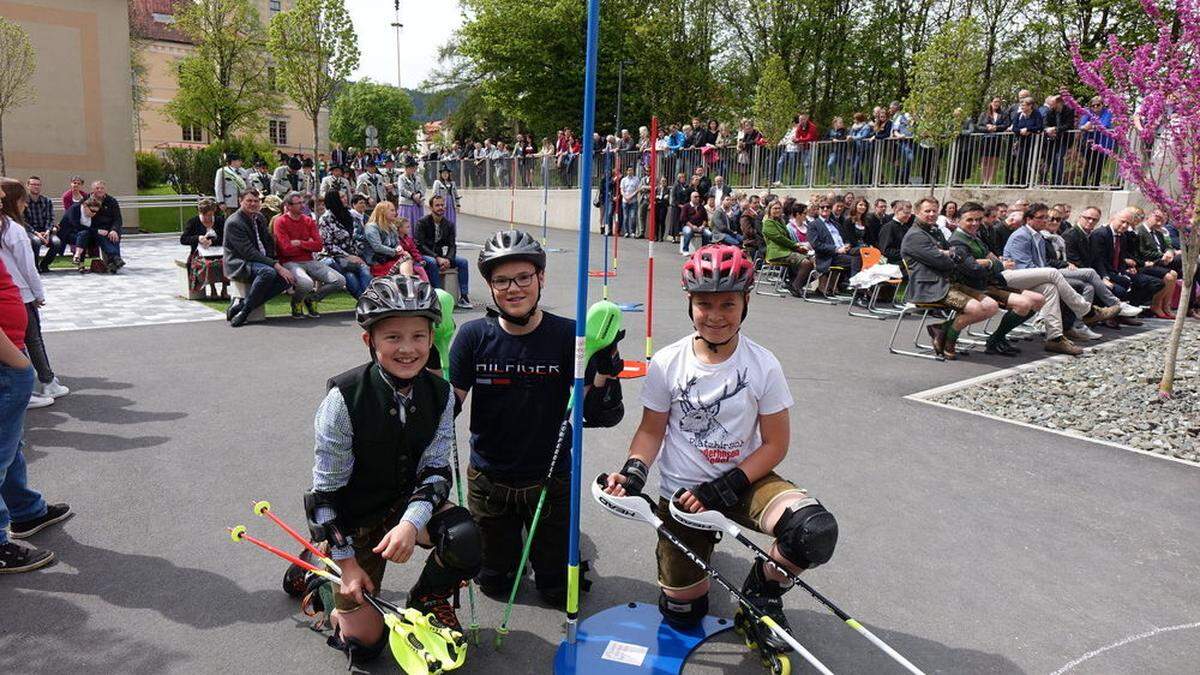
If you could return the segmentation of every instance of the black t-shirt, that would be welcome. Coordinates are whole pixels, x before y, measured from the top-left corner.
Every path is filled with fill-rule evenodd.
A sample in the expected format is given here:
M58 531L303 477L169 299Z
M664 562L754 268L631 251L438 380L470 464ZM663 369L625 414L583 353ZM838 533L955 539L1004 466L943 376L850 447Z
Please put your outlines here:
M470 418L471 465L490 476L512 480L540 479L546 475L573 384L575 322L544 311L537 329L526 335L511 335L504 331L495 316L472 320L461 327L453 342L450 356L451 382L456 389L474 390ZM555 467L555 474L571 470L569 436Z

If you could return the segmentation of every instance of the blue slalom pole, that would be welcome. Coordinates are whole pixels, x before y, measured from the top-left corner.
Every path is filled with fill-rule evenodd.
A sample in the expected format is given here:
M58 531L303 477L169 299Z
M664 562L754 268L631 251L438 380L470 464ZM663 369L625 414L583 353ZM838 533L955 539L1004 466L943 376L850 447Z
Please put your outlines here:
M585 341L591 205L591 186L595 120L595 97L597 76L600 0L588 0L588 14L583 111L583 141L580 168L580 218L579 222L575 338L574 401L583 401L585 382ZM566 640L568 644L575 644L579 610L580 574L580 555L579 551L583 433L583 405L574 405L572 411L572 454L570 511Z

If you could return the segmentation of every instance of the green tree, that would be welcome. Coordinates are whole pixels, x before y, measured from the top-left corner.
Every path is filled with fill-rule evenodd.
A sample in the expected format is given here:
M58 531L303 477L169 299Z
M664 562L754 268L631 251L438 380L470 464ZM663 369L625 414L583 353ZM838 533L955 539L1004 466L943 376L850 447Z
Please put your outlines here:
M314 155L319 151L319 117L332 101L338 89L359 63L359 53L355 31L343 0L298 0L294 8L276 15L270 22L268 47L277 68L277 80L288 95L313 123Z
M36 55L25 30L15 23L0 16L0 63L4 63L0 70L0 175L6 174L6 162L3 141L3 119L9 111L31 102L35 99L35 91L28 85L37 67Z
M178 92L165 108L168 115L181 125L199 125L207 130L211 138L226 140L239 131L259 132L267 115L277 113L279 109L279 96L269 88L267 55L264 50L265 34L257 11L250 0L194 0L177 16L176 27L193 41L196 51L178 63Z
M979 79L986 65L987 57L977 38L979 33L979 26L971 17L947 22L915 57L910 76L911 89L904 102L905 110L913 117L913 130L916 138L940 151L956 139L962 129L964 120L977 101Z
M329 120L330 140L345 147L363 145L365 130L368 125L375 126L379 133L380 146L389 148L412 144L415 138L414 108L407 93L393 86L363 80L346 85L341 89L332 105Z
M791 125L791 121L800 108L797 99L787 75L782 58L773 53L765 61L761 76L758 81L754 101L754 116L757 126L770 144L779 140Z

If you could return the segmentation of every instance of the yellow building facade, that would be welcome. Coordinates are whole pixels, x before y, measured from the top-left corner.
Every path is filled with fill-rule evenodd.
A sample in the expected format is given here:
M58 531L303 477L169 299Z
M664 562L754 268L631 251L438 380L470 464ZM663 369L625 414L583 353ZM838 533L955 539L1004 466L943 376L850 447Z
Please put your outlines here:
M34 174L42 178L45 193L55 199L69 187L70 176L80 175L88 182L104 179L113 195L135 194L133 114L130 80L127 0L0 0L0 15L20 25L27 32L37 57L37 68L29 86L34 91L35 101L10 111L3 122L8 176L22 180Z
M187 38L174 29L175 13L187 0L138 0L143 24L141 31L146 37L142 53L146 71L146 99L139 112L134 141L137 150L146 151L170 147L207 145L211 139L203 129L182 127L164 113L164 106L173 99L178 89L177 70L179 61L191 53L194 48ZM264 121L263 127L254 134L272 143L282 152L313 155L312 121L281 93L281 113ZM255 0L263 25L267 25L274 14L290 9L295 0ZM328 152L328 114L325 110L320 117L318 127L322 152Z

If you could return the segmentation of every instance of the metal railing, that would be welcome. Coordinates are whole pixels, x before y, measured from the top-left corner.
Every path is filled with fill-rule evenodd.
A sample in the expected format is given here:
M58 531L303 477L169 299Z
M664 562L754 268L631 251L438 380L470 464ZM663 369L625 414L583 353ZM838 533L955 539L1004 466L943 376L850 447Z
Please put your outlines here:
M1114 160L1090 145L1095 132L1072 130L1061 134L965 133L943 149L911 138L825 140L794 146L756 146L745 152L734 146L648 151L597 151L589 181L593 188L599 187L602 176L633 166L638 177L648 174L650 160L657 162L656 173L672 185L680 172L689 178L701 166L710 180L720 175L731 188L920 187L938 186L1043 189L1120 189L1124 186ZM572 189L579 186L579 156L571 153L490 159L459 158L426 163L425 174L435 176L441 165L451 169L462 189Z
M184 223L197 213L196 207L201 195L173 194L169 195L146 195L114 196L123 211L137 210L139 214L139 229L147 229L148 225L152 226L149 220L154 219L154 225L161 225L168 221L174 221L178 231L182 232Z

